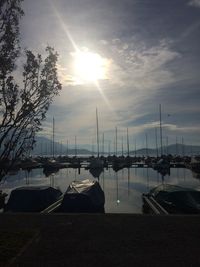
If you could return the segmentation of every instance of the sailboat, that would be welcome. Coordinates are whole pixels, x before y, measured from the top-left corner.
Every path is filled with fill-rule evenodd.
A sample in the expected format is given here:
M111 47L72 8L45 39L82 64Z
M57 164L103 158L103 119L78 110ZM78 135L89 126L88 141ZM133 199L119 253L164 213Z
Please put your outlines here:
M60 168L66 167L64 166L66 165L55 160L55 150L54 145L55 145L54 141L55 127L55 122L53 117L53 130L52 147L52 157L51 159L47 159L46 161L43 165L43 173L47 176L48 176L52 173L58 172Z
M127 167L127 164L126 159L123 154L123 153L122 151L122 155L121 157L117 157L118 152L117 145L117 126L115 129L115 148L116 152L115 150L116 155L113 156L112 165L113 170L116 172L124 168L125 167Z
M89 165L88 166L88 167L90 170L93 176L99 178L100 172L101 174L100 170L102 171L104 166L104 162L100 159L99 154L99 135L98 118L98 112L96 107L96 119L97 135L97 158L92 158ZM93 171L95 170L99 170L97 172Z

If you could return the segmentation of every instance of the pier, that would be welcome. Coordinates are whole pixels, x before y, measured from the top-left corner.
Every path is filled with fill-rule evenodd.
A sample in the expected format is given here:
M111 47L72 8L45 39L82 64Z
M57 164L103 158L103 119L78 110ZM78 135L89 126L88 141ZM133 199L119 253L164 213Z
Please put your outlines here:
M168 212L156 201L153 197L149 196L143 194L142 198L143 198L144 203L148 208L150 211L150 213L158 215L168 215Z
M17 162L12 166L11 170L15 170L19 169L30 170L34 168L43 168L48 171L64 168L75 168L79 169L81 168L90 169L90 162L96 158L93 156L87 156L77 157L73 156L69 157L65 156L58 156L52 161L52 157L43 157L39 156L37 157L24 159ZM156 168L156 164L158 163L161 158L153 157L131 157L133 156L122 157L112 156L101 156L99 159L103 162L102 166L105 168L112 168L117 170L125 168ZM191 157L182 157L178 158L172 157L165 157L169 164L168 168L191 168Z

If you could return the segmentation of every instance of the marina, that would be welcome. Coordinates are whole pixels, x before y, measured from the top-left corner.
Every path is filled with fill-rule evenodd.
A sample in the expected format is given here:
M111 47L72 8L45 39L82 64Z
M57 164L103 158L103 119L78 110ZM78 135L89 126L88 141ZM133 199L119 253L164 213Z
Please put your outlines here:
M148 1L127 0L123 1L71 0L46 1L0 0L0 221L0 267L41 266L100 267L105 266L125 267L134 266L138 267L175 266L185 267L200 266L199 242L200 238L200 82L200 39L199 30L200 0Z
M13 189L24 186L50 186L59 190L64 194L71 182L76 181L82 181L86 179L98 181L105 195L105 213L132 213L143 214L143 200L142 195L149 192L152 188L161 184L169 184L198 189L200 188L200 179L198 179L198 173L194 173L188 166L183 163L183 159L179 162L175 162L171 161L169 168L169 172L164 173L153 166L153 159L149 160L142 158L135 160L135 158L129 157L128 159L129 165L123 164L126 162L124 158L121 162L119 157L117 162L124 165L120 166L116 169L112 162L113 157L104 157L104 163L106 167L102 168L90 168L90 158L83 157L75 158L71 157L66 163L64 159L56 160L50 168L47 168L46 162L43 166L44 159L39 162L39 165L35 165L34 168L20 168L7 174L0 184L0 190L7 194L6 201L8 201L9 196ZM116 157L114 157L115 161L116 163Z

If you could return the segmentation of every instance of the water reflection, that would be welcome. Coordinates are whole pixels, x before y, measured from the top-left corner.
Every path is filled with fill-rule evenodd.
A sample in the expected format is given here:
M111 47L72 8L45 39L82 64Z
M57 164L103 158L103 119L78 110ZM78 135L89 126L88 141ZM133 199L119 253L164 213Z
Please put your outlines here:
M90 169L89 170L90 174L95 178L98 178L98 180L101 174L102 174L103 170L102 168L95 168L97 169L92 168Z
M150 168L125 168L116 172L111 168L103 170L99 175L99 182L105 194L105 213L142 213L142 193L147 193L151 189L156 186L163 183L178 185L185 187L200 188L200 179L197 179L189 169L181 168L171 168L170 175L166 174L165 176ZM89 170L81 169L64 168L47 176L43 173L43 169L34 169L30 171L20 170L16 175L8 175L1 181L0 188L4 192L9 194L11 190L17 187L27 185L49 185L55 187L59 187L62 192L64 193L71 182L75 180L95 179Z
M192 171L192 176L197 179L200 179L200 173L195 173L197 172Z

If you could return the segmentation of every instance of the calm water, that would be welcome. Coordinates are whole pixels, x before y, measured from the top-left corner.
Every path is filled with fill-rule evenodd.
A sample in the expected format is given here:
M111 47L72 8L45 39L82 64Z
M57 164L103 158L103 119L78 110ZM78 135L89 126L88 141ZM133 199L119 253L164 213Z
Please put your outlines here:
M133 168L120 170L116 173L110 167L108 170L104 169L104 172L101 173L99 179L100 184L105 194L105 209L106 213L142 213L142 193L147 193L152 188L162 183L165 183L200 189L200 179L193 177L192 172L187 169L171 169L170 176L166 175L164 178L151 168ZM43 169L34 169L30 172L20 170L16 175L9 175L0 183L0 189L9 194L11 190L17 187L27 185L50 185L54 187L59 187L62 192L65 192L70 182L74 180L93 179L94 178L89 171L82 168L79 175L78 169L67 168L69 169L62 169L58 172L47 177L43 173Z

